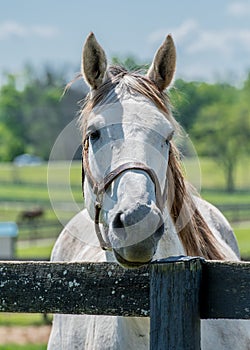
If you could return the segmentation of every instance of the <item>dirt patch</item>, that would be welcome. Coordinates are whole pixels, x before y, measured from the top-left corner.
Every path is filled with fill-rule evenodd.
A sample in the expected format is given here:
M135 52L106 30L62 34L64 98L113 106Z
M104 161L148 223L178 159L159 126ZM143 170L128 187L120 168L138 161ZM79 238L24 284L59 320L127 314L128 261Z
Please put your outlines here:
M28 344L47 344L49 337L51 326L39 326L17 327L13 327L1 326L0 329L0 344L21 344L19 345Z

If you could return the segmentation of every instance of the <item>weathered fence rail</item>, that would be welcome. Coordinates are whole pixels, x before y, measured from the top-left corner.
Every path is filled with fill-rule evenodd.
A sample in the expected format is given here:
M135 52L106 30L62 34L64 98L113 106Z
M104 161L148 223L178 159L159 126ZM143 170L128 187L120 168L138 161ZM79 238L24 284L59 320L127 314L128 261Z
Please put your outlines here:
M206 261L202 259L182 257L163 260L153 263L146 267L134 270L126 270L114 263L107 263L21 262L0 262L0 312L37 312L79 314L97 314L144 317L150 316L151 349L165 349L179 348L184 349L200 349L200 319L215 318L250 319L250 262L228 262Z

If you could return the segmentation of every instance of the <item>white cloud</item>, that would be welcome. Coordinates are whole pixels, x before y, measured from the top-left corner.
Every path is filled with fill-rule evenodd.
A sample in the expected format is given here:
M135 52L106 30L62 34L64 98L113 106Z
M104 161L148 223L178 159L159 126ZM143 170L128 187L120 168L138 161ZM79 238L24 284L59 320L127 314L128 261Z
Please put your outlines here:
M250 54L250 27L243 27L235 28L233 23L227 27L217 28L216 31L213 27L206 27L197 21L189 19L183 22L181 25L170 30L161 29L152 33L149 38L152 44L156 46L162 41L167 32L171 32L177 47L178 57L178 67L177 71L186 78L191 77L199 80L203 78L207 79L217 79L220 75L222 80L224 75L227 80L229 75L232 80L232 71L235 72L235 81L238 76L243 76L245 71L249 66L249 62L248 58Z
M199 26L198 24L195 20L189 19L182 23L179 27L175 28L173 28L171 32L173 33L175 40L181 43L182 42L183 42L193 35L197 30Z
M157 43L158 45L158 42L163 41L163 40L168 33L169 31L165 29L161 29L157 30L149 34L151 35L148 36L148 40L150 44L154 44Z
M197 29L198 25L196 21L192 19L189 19L184 22L178 27L174 28L169 28L167 29L163 28L153 32L149 35L148 40L151 44L159 43L159 42L163 41L164 37L170 32L173 36L175 41L182 42Z
M12 36L23 37L27 35L27 29L23 26L13 21L6 21L1 24L0 25L0 39L7 39Z
M1 23L0 24L0 40L4 40L8 39L12 37L24 38L25 37L34 37L49 38L57 36L59 32L56 27L42 25L40 26L27 26L14 21L6 21Z
M187 53L193 54L212 51L216 51L218 53L226 55L231 54L235 52L240 49L242 51L250 51L250 29L243 29L235 30L228 28L230 29L214 30L201 30L199 34L195 39L189 46L187 49Z
M35 26L30 28L32 29L34 34L41 37L45 38L56 37L59 33L58 29L54 27L48 26Z
M174 40L184 53L191 55L210 52L225 55L236 53L239 49L244 52L250 52L250 29L241 29L224 28L215 30L202 28L200 24L194 20L190 19L185 21L178 27L174 28L170 31L173 35ZM161 42L168 31L165 29L161 29L152 33L148 38L152 45L153 44Z
M238 17L241 17L250 15L250 3L248 2L244 2L236 1L238 2L233 2L228 5L227 11L230 15Z

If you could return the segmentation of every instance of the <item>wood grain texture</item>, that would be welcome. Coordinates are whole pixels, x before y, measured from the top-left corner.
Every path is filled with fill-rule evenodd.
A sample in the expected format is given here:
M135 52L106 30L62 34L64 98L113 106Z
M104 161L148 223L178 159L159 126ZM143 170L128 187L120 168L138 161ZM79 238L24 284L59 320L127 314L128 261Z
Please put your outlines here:
M38 312L84 314L96 314L145 317L150 315L150 270L155 268L154 264L139 269L125 270L115 263L75 263L41 262L0 262L0 312ZM202 279L200 289L200 318L213 318L250 319L250 262L233 262L201 261L202 267ZM169 281L175 277L168 276L177 272L168 268L167 278ZM176 260L167 259L168 263Z
M202 281L201 292L201 318L205 319L210 318L246 319L250 319L250 262L229 262L207 261L203 263Z
M151 281L150 288L151 292L150 303L151 307L150 328L150 350L171 350L175 349L190 350L200 350L200 326L199 303L199 296L202 268L201 263L199 259L190 259L190 260L165 263L152 264Z
M30 313L35 312L60 313L75 314L97 314L131 316L149 316L149 272L147 267L137 270L128 271L113 263L63 263L41 262L2 262L0 265L0 311L5 312L26 312Z

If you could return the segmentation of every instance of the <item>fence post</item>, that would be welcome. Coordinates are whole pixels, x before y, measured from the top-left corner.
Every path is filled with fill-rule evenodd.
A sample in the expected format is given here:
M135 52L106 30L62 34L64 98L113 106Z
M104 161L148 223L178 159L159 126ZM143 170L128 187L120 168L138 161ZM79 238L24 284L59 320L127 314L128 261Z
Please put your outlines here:
M160 260L155 263L151 264L150 301L150 350L196 350L200 349L200 326L199 303L199 297L202 268L200 258L177 257L173 258Z

